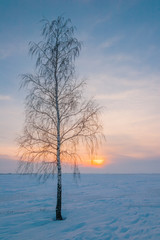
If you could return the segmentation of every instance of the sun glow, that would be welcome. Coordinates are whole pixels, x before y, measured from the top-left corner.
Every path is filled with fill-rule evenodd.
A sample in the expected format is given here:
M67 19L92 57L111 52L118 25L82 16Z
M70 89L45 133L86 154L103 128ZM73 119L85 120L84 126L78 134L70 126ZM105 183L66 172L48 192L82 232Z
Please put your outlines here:
M104 159L93 159L92 161L92 165L101 166L103 165L104 161Z

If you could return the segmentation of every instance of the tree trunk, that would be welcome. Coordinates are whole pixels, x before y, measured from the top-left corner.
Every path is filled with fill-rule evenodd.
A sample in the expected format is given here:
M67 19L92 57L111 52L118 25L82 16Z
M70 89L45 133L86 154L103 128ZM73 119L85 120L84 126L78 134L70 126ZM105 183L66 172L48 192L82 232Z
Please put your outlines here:
M62 220L61 211L62 194L62 188L61 175L61 171L60 158L59 160L57 159L58 160L57 163L58 166L57 167L58 170L57 175L57 198L56 213L56 220Z
M57 120L57 196L56 213L56 220L62 220L61 212L62 198L62 186L61 173L61 169L60 152L60 144L61 146L60 139L60 119L59 108L58 91L58 81L57 77L58 61L58 47L59 43L58 42L58 38L59 36L57 34L56 47L56 65L55 69L54 76L56 83L55 94L56 98L56 102Z
M57 122L57 197L56 214L56 220L62 220L61 211L62 194L62 186L61 173L61 169L60 152L60 124L59 113L58 100L57 102L56 100L57 112L57 117L58 121ZM57 100L57 98L55 99Z

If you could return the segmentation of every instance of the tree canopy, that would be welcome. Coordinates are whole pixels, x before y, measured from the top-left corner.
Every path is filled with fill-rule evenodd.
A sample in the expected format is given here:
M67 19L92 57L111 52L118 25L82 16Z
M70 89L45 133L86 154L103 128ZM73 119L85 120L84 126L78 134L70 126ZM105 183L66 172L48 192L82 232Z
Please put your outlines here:
M74 28L71 24L70 19L66 20L62 17L58 17L57 19L50 22L47 20L43 20L42 39L39 43L31 42L29 51L31 55L36 57L36 69L34 74L23 74L21 86L27 90L25 102L25 120L23 132L18 141L19 143L21 166L25 172L34 172L43 173L45 177L57 171L60 181L61 177L61 163L68 162L74 166L74 171L77 172L77 160L81 157L76 150L82 145L87 148L92 155L96 149L98 142L102 135L102 127L99 121L100 108L92 98L88 100L84 94L84 90L85 82L76 78L75 71L75 60L79 55L81 48L81 44L74 36Z

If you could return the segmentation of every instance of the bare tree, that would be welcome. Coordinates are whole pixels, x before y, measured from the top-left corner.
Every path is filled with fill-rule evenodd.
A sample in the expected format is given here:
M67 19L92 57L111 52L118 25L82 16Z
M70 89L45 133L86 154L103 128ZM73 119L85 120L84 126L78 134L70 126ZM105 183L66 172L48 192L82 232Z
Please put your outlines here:
M61 168L62 162L70 162L74 167L74 171L77 172L77 161L80 157L77 152L78 146L85 145L93 153L101 135L101 125L98 119L100 108L93 100L86 100L83 95L84 87L85 82L76 80L74 62L76 57L78 57L81 48L81 44L74 36L74 29L71 25L71 21L58 16L58 18L52 21L44 20L42 35L42 40L38 43L30 43L30 50L31 55L36 56L36 69L35 74L26 74L22 76L22 82L21 86L27 89L27 94L25 102L25 122L22 135L18 138L20 153L20 157L21 167L24 167L24 172L34 172L43 173L44 175L57 173L57 193L56 220L62 220L61 210L62 192L62 185L61 178L62 170Z

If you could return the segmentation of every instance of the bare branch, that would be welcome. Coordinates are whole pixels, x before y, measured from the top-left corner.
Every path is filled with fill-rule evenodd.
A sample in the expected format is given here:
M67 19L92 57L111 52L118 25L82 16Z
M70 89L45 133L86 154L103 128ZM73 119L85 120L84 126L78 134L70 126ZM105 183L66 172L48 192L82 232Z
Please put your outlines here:
M24 171L29 172L38 172L46 178L57 171L57 197L56 218L61 219L61 163L70 162L74 167L74 172L78 173L77 163L81 158L77 150L82 144L87 148L92 155L95 151L102 136L102 127L99 121L99 116L101 108L97 105L93 99L85 100L84 88L85 82L77 80L75 76L75 68L74 61L79 55L81 44L74 36L74 30L69 19L65 21L63 17L58 17L57 19L50 22L47 20L43 20L42 41L35 43L30 43L30 47L29 51L32 56L36 56L36 70L35 74L26 74L22 75L22 80L21 87L26 89L27 93L25 101L25 123L22 135L19 139L19 150L21 163L20 170L24 167Z

